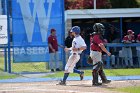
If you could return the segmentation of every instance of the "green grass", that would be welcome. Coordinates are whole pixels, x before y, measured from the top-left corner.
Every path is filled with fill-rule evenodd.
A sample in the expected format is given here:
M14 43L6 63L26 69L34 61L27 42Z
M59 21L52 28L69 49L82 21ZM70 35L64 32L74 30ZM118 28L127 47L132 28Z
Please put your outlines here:
M48 68L48 64L47 63L47 67L45 62L25 62L27 63L23 62L17 63L13 63L13 60L11 60L11 65L12 69L11 67L13 73L14 72L46 72L49 70L46 70L46 67ZM2 57L0 57L0 72L4 70L4 58Z
M140 93L140 86L136 86L134 87L128 87L122 88L113 89L111 90L121 92L132 93Z
M3 69L4 65L4 60L1 56L0 58L0 69Z
M12 65L11 63L12 67L11 65L12 68L12 72L17 72L15 73L22 72L48 72L48 69L47 69L46 68L46 63L42 62L37 62L33 63L35 62L29 63L13 63L11 59ZM19 77L19 75L10 74L6 72L4 74L4 58L0 56L0 79L9 79ZM48 68L48 65L47 67Z
M3 79L10 79L18 77L17 75L11 74L4 72L4 58L0 57L0 80Z
M0 80L5 79L12 79L18 77L17 75L13 75L9 74L10 75L0 75Z
M135 68L137 69L109 69L105 70L106 74L109 76L127 76L134 75L132 76L136 75L140 75L140 68Z
M46 64L44 62L41 62L37 63L12 63L12 72L48 72L49 70L45 68ZM105 72L107 76L125 76L129 75L127 76L134 75L140 75L140 67L138 70L138 68L136 69L105 69ZM19 76L18 75L14 75L8 74L4 75L6 74L1 75L1 73L5 72L4 71L4 60L1 56L0 59L0 79L14 78ZM56 73L45 76L46 78L51 77L63 77L63 71L59 72L56 72ZM91 76L92 70L93 69L87 69L89 70L84 70L85 72L85 76ZM70 74L70 76L78 76L80 75L74 74Z
M12 63L12 71L15 72L47 72L48 70L47 71L45 66L47 65L43 62L35 62L37 63L31 62L33 63Z
M134 75L132 76L136 75L140 75L140 69L105 69L105 72L107 76L129 76ZM45 76L46 77L62 77L63 75L63 71L59 72L57 72L57 73ZM92 71L90 70L84 70L85 74L85 76L91 76ZM70 74L70 76L78 76L80 75L76 74L72 73L74 74Z

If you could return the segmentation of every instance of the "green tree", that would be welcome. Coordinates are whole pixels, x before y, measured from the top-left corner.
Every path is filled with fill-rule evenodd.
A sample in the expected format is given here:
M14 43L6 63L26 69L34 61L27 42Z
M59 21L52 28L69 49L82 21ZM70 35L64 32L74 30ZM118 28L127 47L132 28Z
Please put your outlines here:
M139 6L138 2L136 1L138 0L110 0L112 7L113 8L138 8Z

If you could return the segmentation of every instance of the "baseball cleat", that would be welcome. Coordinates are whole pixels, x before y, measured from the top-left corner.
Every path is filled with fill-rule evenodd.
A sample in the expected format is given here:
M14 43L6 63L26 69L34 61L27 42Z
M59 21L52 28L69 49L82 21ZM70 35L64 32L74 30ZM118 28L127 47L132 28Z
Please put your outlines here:
M111 80L105 80L107 81L103 81L102 83L107 84L111 82Z
M56 85L66 85L66 82L62 81L61 81Z
M103 84L101 83L93 83L92 86L101 86Z
M84 72L82 71L80 75L80 80L83 80L84 76Z

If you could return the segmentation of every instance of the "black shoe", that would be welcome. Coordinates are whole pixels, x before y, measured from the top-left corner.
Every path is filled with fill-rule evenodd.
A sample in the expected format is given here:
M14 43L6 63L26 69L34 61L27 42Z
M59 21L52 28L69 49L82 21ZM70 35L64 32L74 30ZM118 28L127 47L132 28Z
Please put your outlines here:
M102 83L107 84L111 82L111 80L105 80L107 81L102 81Z
M51 69L51 72L54 72L54 69Z
M80 75L80 80L83 80L84 76L84 72L82 71Z
M96 83L92 84L92 86L101 86L103 84L101 83Z
M57 84L60 85L66 85L66 82L62 81L61 81Z
M58 67L56 70L57 71L61 71Z

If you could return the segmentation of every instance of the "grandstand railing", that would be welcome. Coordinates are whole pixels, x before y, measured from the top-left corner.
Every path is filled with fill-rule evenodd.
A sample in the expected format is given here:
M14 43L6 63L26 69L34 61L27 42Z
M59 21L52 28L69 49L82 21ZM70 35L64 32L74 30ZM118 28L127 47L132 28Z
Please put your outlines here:
M114 47L136 47L140 46L140 43L126 43L128 44L120 43L107 43L106 46L107 50L110 51L110 48L112 47L116 48ZM107 57L107 61L106 59L107 64L106 67L109 68L110 68L110 57Z

